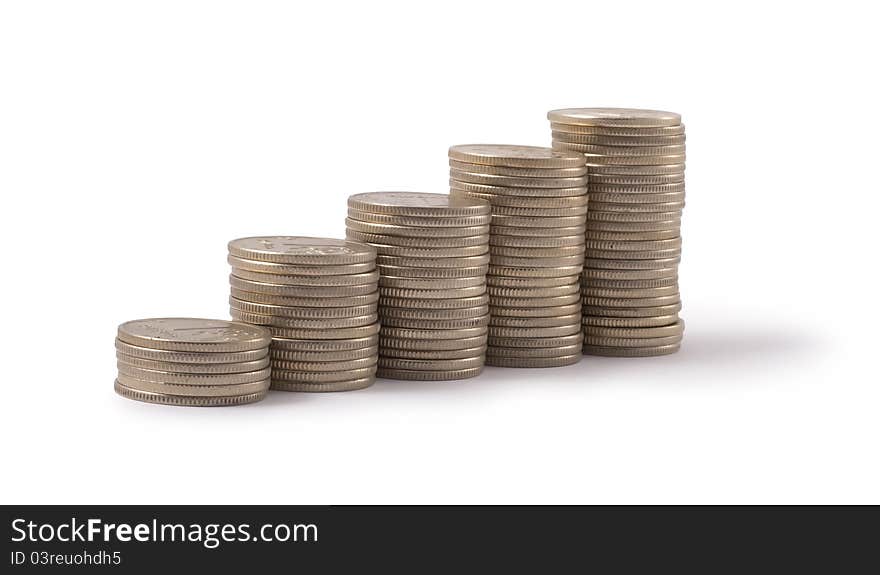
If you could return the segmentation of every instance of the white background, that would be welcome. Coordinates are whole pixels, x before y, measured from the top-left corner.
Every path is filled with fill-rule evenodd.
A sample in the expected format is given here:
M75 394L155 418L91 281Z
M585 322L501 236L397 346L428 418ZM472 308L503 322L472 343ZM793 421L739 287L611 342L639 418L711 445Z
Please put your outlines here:
M2 503L878 503L878 201L877 20L856 2L816 8L800 3L739 3L728 11L713 3L470 2L416 3L174 2L6 2L0 10L0 188L2 195L2 475ZM113 393L115 326L129 319L157 316L227 317L226 241L245 235L286 234L342 237L347 195L385 189L444 192L448 145L481 142L549 145L548 109L574 106L636 106L679 111L688 127L688 190L681 275L687 330L683 351L672 357L628 360L587 357L577 366L552 370L489 369L476 380L430 383L381 381L364 392L325 395L275 393L258 405L226 409L169 408L123 400Z

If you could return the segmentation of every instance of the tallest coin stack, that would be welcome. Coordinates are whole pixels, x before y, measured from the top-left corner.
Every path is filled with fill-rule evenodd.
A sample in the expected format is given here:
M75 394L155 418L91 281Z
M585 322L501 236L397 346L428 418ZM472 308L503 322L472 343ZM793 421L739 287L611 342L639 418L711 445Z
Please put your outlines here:
M685 133L679 114L661 111L613 108L558 109L549 112L554 150L582 152L586 158L589 175L588 188L590 207L586 223L586 249L584 270L582 275L584 350L587 354L630 357L662 355L678 351L682 339L683 323L678 314L681 308L678 281L678 267L681 251L680 223L684 203Z

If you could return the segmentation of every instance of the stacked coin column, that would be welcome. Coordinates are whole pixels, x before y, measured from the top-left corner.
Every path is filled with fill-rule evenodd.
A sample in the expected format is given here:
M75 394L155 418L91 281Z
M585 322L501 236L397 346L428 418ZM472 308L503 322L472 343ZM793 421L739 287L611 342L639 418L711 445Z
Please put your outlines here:
M365 388L375 381L379 326L377 321L378 275L375 250L363 244L334 239L302 237L271 236L236 239L230 242L228 260L232 267L230 304L232 317L244 322L265 326L271 333L271 389L285 391L344 391Z
M581 152L586 156L589 172L590 211L587 219L585 268L583 274L583 298L584 352L588 354L632 357L670 354L680 349L684 325L678 314L681 308L678 281L678 268L681 252L680 221L684 205L685 133L679 114L650 110L603 108L583 108L549 111L554 149Z
M489 319L485 277L488 266L490 207L485 201L464 198L459 200L444 194L401 192L377 192L353 195L348 199L347 239L369 243L378 251L379 287L380 344L377 376L385 378L423 381L462 379L478 375L484 366L487 328Z
M558 152L549 148L503 145L462 145L449 148L451 196L455 198L480 198L491 202L490 266L487 277L491 318L486 365L509 367L553 367L573 364L580 360L582 340L579 277L583 266L585 217L587 210L586 170L584 156L573 152Z
M118 373L114 391L126 398L152 403L185 406L228 406L255 402L265 398L270 385L269 352L270 335L264 328L221 320L190 318L155 318L127 322L119 326L116 342Z

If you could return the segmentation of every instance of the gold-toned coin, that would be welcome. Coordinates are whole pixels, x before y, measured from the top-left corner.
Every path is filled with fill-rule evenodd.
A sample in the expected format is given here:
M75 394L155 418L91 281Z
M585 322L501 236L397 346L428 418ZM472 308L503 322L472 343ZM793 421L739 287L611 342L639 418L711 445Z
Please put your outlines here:
M304 319L293 317L287 317L275 315L269 315L245 312L235 308L230 308L230 314L234 319L251 324L267 326L282 327L297 329L310 330L351 328L371 325L378 320L378 314L374 312L352 317L312 319Z
M316 265L310 266L295 264L286 264L241 258L233 255L227 255L227 262L235 268L258 272L302 276L345 275L370 272L375 269L375 260L364 263L341 265Z
M587 185L587 176L563 178L529 178L495 175L466 171L450 168L450 178L462 182L509 188L536 188L540 189L553 188L580 188Z
M487 213L479 216L443 217L429 216L406 216L390 214L379 214L362 211L349 207L347 213L350 220L383 225L391 225L424 228L447 228L481 226L486 225L491 222L491 215Z
M336 239L295 236L261 236L235 239L229 242L228 248L231 255L250 260L258 260L286 264L321 265L343 265L372 262L375 258L375 251L368 246Z
M257 402L265 398L267 391L260 392L237 396L211 397L187 396L174 395L163 393L154 393L141 391L127 387L116 381L114 385L115 392L125 398L148 403L186 407L215 407L240 405Z
M578 134L593 135L607 137L648 137L682 135L685 133L685 125L681 124L669 126L647 127L630 127L618 126L614 127L604 126L598 126L578 125L562 122L550 122L551 130L555 132L559 132L571 134Z
M264 369L269 366L269 357L265 356L257 360L226 363L197 363L193 364L146 359L125 354L117 351L117 361L128 366L159 371L167 371L181 373L206 374L220 374L249 372Z
M486 356L486 366L514 368L545 368L569 366L578 363L582 358L582 353L578 353L566 356L548 357L514 357Z
M270 337L266 330L256 326L229 321L195 318L153 318L125 322L118 327L117 339L131 345L147 348L184 352L239 352L265 348L269 345Z
M295 307L247 302L231 296L229 300L230 306L242 312L249 313L310 320L317 320L357 317L376 313L377 306L375 303L366 305L345 307Z
M677 352L680 348L680 344L675 344L671 345L665 345L653 347L629 348L612 347L590 346L584 346L583 349L584 354L593 355L615 357L646 357L666 355Z
M286 285L304 287L332 287L362 285L375 285L379 276L378 270L355 274L320 276L298 276L283 274L276 274L261 272L256 272L233 267L232 273L235 277L258 283L267 284Z
M578 168L584 165L583 159L572 153L555 151L549 148L532 146L508 145L474 144L476 145L457 145L449 148L448 155L450 159L473 164L481 164L497 166L534 168Z
M368 356L370 357L333 361L308 362L304 361L295 361L276 359L272 359L272 370L314 372L337 372L367 368L376 365L378 360L378 355Z
M125 385L129 385L123 378L128 378L159 383L180 384L195 386L203 385L208 386L216 386L252 383L269 378L270 370L266 368L244 373L212 374L201 374L173 372L141 368L118 362L118 377Z
M419 381L440 381L464 379L474 377L480 374L484 368L480 367L457 370L435 371L423 371L383 368L377 371L377 377L385 379L393 379Z
M236 352L181 352L137 346L127 343L116 338L115 346L118 353L137 358L171 363L194 364L222 364L253 361L261 359L268 355L268 347L266 346L251 350ZM485 299L488 303L488 295Z
M379 300L379 294L377 289L370 293L362 295L355 295L344 297L323 297L319 296L309 297L286 297L247 291L232 287L230 291L231 295L240 300L255 303L284 306L297 307L324 308L340 308L356 307L374 304Z
M375 374L366 377L338 382L311 382L307 383L280 381L272 381L271 390L275 391L298 392L331 392L354 391L364 389L371 386L375 381Z
M350 218L345 218L346 228L363 233L390 236L433 238L458 237L469 237L487 235L490 231L489 223L467 227L435 226L426 229L425 227L365 222Z
M585 176L587 173L586 165L572 168L524 168L500 166L494 166L483 164L475 164L449 159L449 168L466 172L522 178L557 178L580 177Z
M677 113L655 110L627 108L614 108L599 107L595 108L577 108L559 109L548 112L548 118L551 122L587 126L619 127L636 128L649 128L669 126L677 126L681 124L681 116Z
M370 192L350 196L348 200L348 207L361 211L382 214L423 217L427 216L442 217L465 217L486 215L490 213L490 207L476 199L451 197L445 194L409 192Z

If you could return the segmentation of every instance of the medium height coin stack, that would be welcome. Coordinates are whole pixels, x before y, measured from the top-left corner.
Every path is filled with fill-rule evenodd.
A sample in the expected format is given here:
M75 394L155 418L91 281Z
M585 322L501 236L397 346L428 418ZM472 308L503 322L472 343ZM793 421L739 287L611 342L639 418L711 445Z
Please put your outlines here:
M237 320L266 327L271 334L271 389L285 391L344 391L365 388L375 381L379 326L377 321L378 275L375 249L364 244L335 239L288 236L238 238L228 243L228 261L232 265L230 315Z
M590 210L587 219L586 242L587 249L582 283L583 299L584 353L613 356L652 356L673 353L679 349L683 332L683 322L678 316L681 306L678 283L678 267L681 251L680 222L684 204L685 132L679 114L650 110L607 108L582 108L549 111L554 149L584 153L589 171Z
M116 343L118 374L115 384L115 392L126 398L152 403L185 406L220 406L250 403L264 399L270 386L269 352L270 334L262 328L231 321L193 318L154 318L125 322L118 327Z
M468 378L478 375L484 367L489 312L485 278L488 267L490 208L486 202L468 198L453 198L444 194L401 192L378 192L352 195L348 200L347 239L369 243L378 251L380 338L378 377L408 380L447 380Z
M505 367L551 367L569 365L580 361L582 340L579 277L583 267L585 245L584 238L587 198L585 158L579 153L529 146L496 145L460 145L449 148L450 194L453 198L477 198L487 200L492 206L490 238L490 263L487 279L491 315L486 364Z

